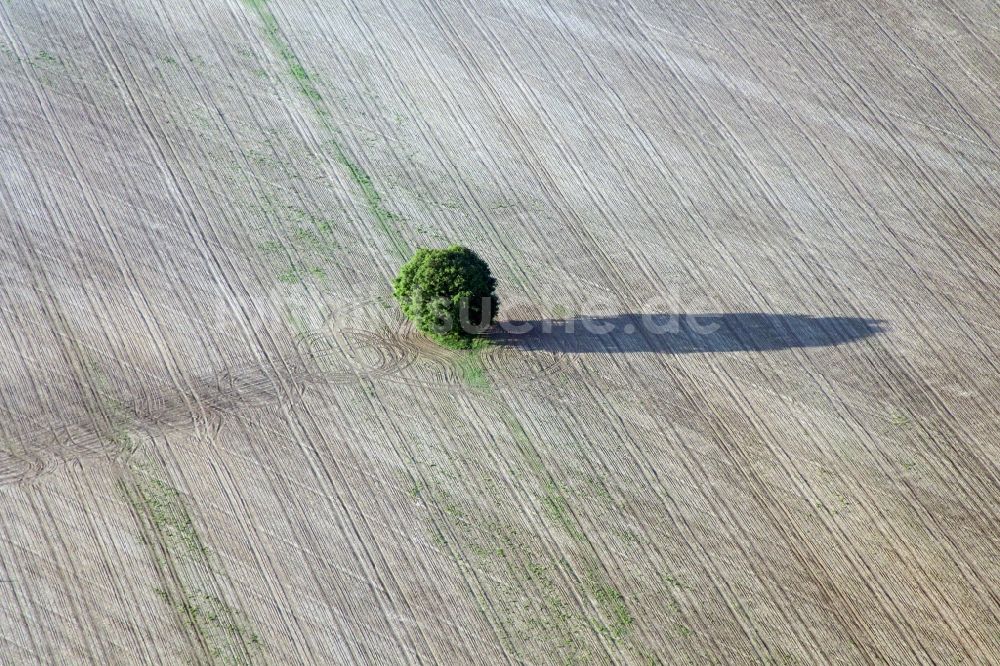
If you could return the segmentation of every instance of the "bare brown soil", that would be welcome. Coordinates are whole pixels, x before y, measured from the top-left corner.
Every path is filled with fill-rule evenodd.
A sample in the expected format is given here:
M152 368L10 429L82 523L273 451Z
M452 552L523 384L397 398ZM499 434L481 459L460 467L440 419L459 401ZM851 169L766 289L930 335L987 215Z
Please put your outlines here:
M1000 664L1000 190L1000 12L986 2L637 2L541 0L193 0L4 2L0 19L0 663L911 664ZM529 334L494 333L492 346L472 353L441 349L415 333L392 304L388 281L416 246L473 246L497 274L504 322L529 322Z

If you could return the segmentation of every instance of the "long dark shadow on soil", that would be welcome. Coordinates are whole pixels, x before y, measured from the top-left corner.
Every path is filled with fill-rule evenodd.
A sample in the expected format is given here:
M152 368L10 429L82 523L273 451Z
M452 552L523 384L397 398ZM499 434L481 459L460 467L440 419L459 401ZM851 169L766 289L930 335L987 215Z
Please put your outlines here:
M658 353L671 354L777 350L841 345L888 331L884 321L855 317L819 317L801 314L735 313L678 314L656 314L629 314L605 316L579 316L567 319L511 320L499 322L489 336L495 344L531 351L582 353Z

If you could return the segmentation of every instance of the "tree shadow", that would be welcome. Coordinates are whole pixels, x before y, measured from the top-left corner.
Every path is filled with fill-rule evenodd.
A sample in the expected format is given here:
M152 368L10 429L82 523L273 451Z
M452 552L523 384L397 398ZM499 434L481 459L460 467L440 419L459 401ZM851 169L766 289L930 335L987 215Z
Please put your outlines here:
M607 316L580 316L566 319L514 320L499 322L489 334L490 340L497 344L532 351L583 353L664 353L669 354L780 350L794 348L836 346L886 332L885 321L854 317L817 317L801 314L719 313L715 314L630 314Z

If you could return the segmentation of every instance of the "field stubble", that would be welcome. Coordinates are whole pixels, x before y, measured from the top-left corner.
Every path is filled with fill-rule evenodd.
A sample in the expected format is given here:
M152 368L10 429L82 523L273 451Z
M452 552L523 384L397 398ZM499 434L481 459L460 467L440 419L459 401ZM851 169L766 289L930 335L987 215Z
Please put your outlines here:
M962 5L670 4L398 2L37 3L0 3L0 254L3 258L0 471L4 519L0 529L0 636L11 663L991 663L1000 660L998 423L997 212L996 21L987 8ZM498 275L504 320L534 323L530 335L496 334L487 348L461 353L433 346L400 318L385 285L412 248L456 241L477 248ZM643 315L683 315L670 333L642 331ZM597 319L618 325L608 334L587 329ZM686 314L719 327L699 333Z

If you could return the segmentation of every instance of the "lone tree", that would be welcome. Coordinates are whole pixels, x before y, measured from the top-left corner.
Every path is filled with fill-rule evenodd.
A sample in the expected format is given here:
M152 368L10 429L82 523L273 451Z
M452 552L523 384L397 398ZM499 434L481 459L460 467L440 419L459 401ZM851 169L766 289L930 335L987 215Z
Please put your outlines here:
M486 263L473 251L464 247L454 245L443 249L418 249L413 257L403 265L393 283L394 295L405 315L415 324L416 328L445 346L470 349L476 336L486 331L496 316L499 304L495 292L495 281Z

